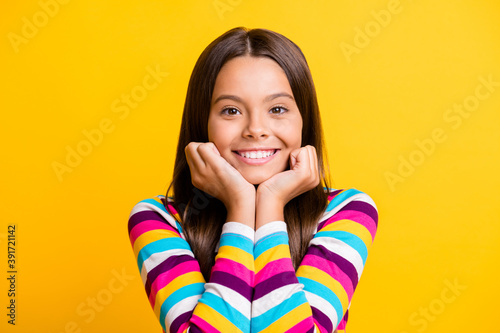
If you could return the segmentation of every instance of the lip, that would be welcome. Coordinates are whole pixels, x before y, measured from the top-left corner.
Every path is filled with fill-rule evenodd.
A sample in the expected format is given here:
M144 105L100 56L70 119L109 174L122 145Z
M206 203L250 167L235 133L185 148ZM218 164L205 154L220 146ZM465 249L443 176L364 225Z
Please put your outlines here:
M240 149L236 151L232 151L233 154L241 161L247 164L252 165L260 165L265 164L272 160L275 156L279 154L280 150L281 149L271 148L253 148L249 149ZM263 151L265 150L275 150L274 154L270 156L262 158L248 158L241 156L238 152L259 151Z
M249 147L251 148L246 148L236 149L232 151L234 152L238 151L239 152L253 151L276 150L280 150L279 148L273 147Z

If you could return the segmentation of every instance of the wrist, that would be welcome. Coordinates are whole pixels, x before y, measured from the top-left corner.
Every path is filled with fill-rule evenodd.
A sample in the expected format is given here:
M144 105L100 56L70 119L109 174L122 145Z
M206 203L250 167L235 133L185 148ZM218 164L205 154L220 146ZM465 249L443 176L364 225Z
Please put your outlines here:
M258 185L256 192L256 202L268 202L273 204L274 205L282 206L284 207L286 203L286 201L278 194L274 191L265 186Z
M257 191L256 200L256 210L255 214L256 218L255 227L256 231L260 227L270 222L277 221L284 221L284 209L285 203L279 197L270 195L266 195Z
M255 195L243 197L235 198L229 202L231 204L226 205L227 215L226 222L238 222L246 225L255 230Z

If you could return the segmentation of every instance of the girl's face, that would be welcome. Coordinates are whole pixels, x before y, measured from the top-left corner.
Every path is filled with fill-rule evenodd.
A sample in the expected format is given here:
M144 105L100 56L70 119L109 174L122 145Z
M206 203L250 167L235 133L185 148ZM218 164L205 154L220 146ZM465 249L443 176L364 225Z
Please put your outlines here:
M285 73L279 65L272 59L265 57L240 56L230 60L222 67L217 77L213 93L208 123L208 137L217 147L222 157L238 170L247 181L256 185L287 169L289 162L290 152L295 149L301 147L302 123L302 118L294 99L292 91Z

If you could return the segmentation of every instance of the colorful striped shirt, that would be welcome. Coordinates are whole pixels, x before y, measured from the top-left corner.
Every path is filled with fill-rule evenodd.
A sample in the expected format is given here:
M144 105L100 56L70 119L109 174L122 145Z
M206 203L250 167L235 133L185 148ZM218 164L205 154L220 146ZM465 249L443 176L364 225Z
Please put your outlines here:
M134 207L129 218L128 231L141 276L151 305L165 332L335 332L344 332L348 309L366 261L367 255L377 230L378 216L376 205L368 195L355 189L331 190L327 207L319 222L306 254L296 272L291 261L286 223L282 221L271 222L256 230L237 222L226 222L223 227L213 268L208 283L204 280L199 266L184 235L171 199L160 195L140 202ZM165 204L173 214L168 213Z

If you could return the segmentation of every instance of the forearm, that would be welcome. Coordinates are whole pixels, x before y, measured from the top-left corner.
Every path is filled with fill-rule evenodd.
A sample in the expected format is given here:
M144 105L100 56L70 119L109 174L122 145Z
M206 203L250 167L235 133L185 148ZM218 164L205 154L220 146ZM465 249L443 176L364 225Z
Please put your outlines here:
M186 330L189 326L198 331L209 331L213 328L223 332L250 332L251 297L254 275L254 261L253 256L254 230L240 223L226 223L223 228L219 249L210 280L206 283L189 245L180 232L181 228L176 228L176 222L159 199L149 200L140 203L133 209L128 226L131 242L151 306L165 331L176 332Z
M254 269L253 247L254 239L254 230L239 223L230 222L224 225L220 241L220 245L211 274L209 282L205 284L205 290L194 312L191 321L199 327L204 327L206 321L212 326L222 332L231 332L235 331L250 332L251 304L251 299L253 291Z
M267 330L274 332L297 331L304 332L313 327L313 323L310 318L312 314L301 286L296 276L290 255L286 226L284 222L272 222L264 225L256 232L254 252L255 262L255 288L252 306L252 331L258 332Z
M255 218L256 214L255 195L249 195L239 199L234 198L231 203L226 205L227 215L226 222L236 222L241 223L255 230Z
M256 213L255 222L255 230L257 230L264 225L270 222L277 221L284 221L284 204L277 198L270 195L266 195L261 193L257 190L256 198L256 202L255 209Z

